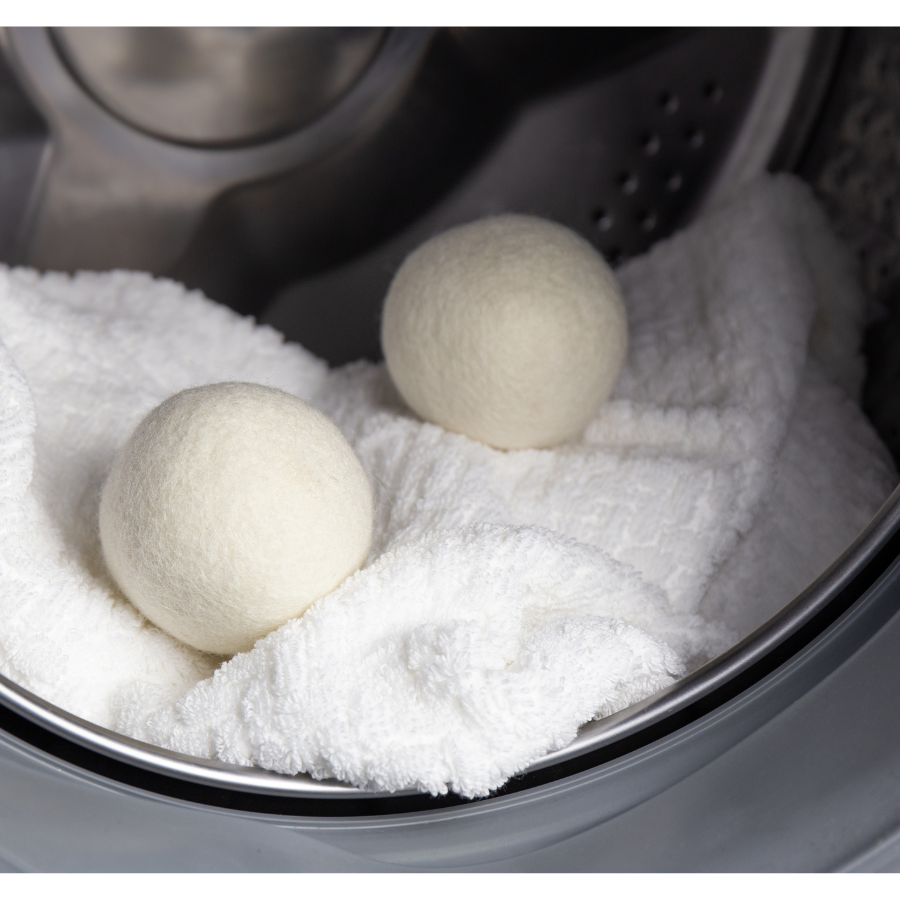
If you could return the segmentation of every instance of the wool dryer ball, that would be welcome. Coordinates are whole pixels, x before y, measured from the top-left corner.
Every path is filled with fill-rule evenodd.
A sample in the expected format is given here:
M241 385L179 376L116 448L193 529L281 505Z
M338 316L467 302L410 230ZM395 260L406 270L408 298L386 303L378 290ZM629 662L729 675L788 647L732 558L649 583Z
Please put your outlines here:
M627 352L627 324L624 306L614 273L588 242L564 226L531 216L508 214L484 219L448 230L423 244L403 262L389 289L383 310L382 345L390 375L407 403L422 418L498 448L548 447L580 434L613 390Z
M152 622L191 646L225 656L252 648L255 641L304 611L317 599L330 592L364 563L370 547L373 524L373 495L365 472L346 439L326 416L289 393L255 384L219 383L182 391L155 408L139 425L115 461L100 497L100 535L106 566L126 596Z

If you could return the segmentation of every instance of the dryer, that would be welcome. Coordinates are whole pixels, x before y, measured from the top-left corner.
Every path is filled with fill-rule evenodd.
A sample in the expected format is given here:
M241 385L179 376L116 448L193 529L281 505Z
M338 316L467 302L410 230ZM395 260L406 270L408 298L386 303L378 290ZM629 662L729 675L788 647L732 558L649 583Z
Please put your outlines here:
M865 410L896 458L900 457L900 221L891 211L900 175L900 34L880 29L13 29L4 31L0 89L0 260L46 269L131 267L176 278L241 312L273 325L334 365L379 354L377 317L388 280L408 251L439 230L491 212L522 211L562 221L592 241L614 266L650 247L767 169L794 171L810 183L859 257L864 284L880 314L868 329ZM750 870L895 869L900 865L900 723L895 700L900 668L900 492L896 491L855 542L786 608L735 647L658 695L582 729L572 746L548 755L487 799L367 793L341 783L285 776L170 753L98 728L0 678L0 865L12 870L620 870Z

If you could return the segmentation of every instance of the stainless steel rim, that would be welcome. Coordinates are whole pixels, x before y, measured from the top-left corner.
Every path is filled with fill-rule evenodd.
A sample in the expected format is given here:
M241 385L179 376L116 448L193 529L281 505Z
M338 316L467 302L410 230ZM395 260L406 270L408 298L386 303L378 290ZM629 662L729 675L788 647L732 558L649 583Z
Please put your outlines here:
M890 538L900 530L900 488L896 489L864 531L824 573L773 618L729 650L664 691L609 717L583 725L573 743L534 762L526 771L532 772L588 754L635 734L688 707L732 681L794 635L837 597L860 573ZM119 735L64 711L0 676L0 703L40 727L106 757L151 772L202 785L271 796L326 799L372 798L417 795L414 790L391 793L365 791L334 780L318 781L305 774L291 776L182 755ZM759 107L769 116L763 127L757 123L739 139L740 157L710 194L710 205L765 166L789 107L785 99L773 112L768 101ZM772 64L774 74L764 84L792 84L785 96L792 97L801 73L796 59L809 54L810 36L809 29L780 29ZM256 151L241 149L219 155L227 171L252 164L277 169L283 159L294 158L300 149L290 142L309 140L307 136L282 139L265 148L266 160L261 162ZM47 37L41 30L10 33L19 53L46 51ZM420 51L427 34L395 35L403 56L412 59ZM178 146L164 151L178 156L178 165L191 168L187 161L196 151ZM367 84L364 91L375 90Z
M892 535L900 531L900 490L898 486L866 528L844 553L816 580L777 615L732 648L662 692L609 717L583 725L574 741L567 747L542 757L525 771L532 772L598 750L661 721L716 691L782 644L821 611L858 576ZM0 675L0 703L43 728L105 756L148 771L207 786L284 797L328 799L372 798L417 795L414 789L392 793L367 791L333 780L316 780L304 773L292 776L187 756L127 738L63 711Z

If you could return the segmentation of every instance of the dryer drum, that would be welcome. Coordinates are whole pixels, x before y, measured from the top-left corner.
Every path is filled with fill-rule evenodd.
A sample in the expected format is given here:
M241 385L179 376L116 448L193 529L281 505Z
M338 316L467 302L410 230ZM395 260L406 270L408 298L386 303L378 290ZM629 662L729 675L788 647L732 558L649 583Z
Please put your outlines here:
M864 409L900 463L900 217L895 208L900 180L900 40L894 31L799 29L12 29L5 30L0 75L0 260L47 270L137 268L174 278L283 331L334 366L362 357L379 359L378 314L389 279L406 254L431 233L493 211L523 211L558 220L586 236L614 267L648 249L766 170L795 172L813 187L836 228L857 254L871 304ZM0 728L14 743L106 780L197 804L294 817L384 817L494 808L490 804L545 798L576 783L602 784L608 800L620 785L630 800L609 800L608 817L703 765L784 710L888 624L900 601L890 587L900 547L900 491L895 491L853 545L781 612L728 651L659 694L582 729L573 744L545 757L487 801L365 793L342 783L287 776L179 755L122 737L70 715L0 676ZM443 853L419 858L449 865L483 858L450 839ZM628 766L666 751L665 773L645 767L640 787L628 782ZM506 845L491 844L496 860L529 849L528 838L512 827ZM569 827L561 813L547 829L559 838ZM489 171L474 191L469 174ZM387 849L371 858L394 860Z

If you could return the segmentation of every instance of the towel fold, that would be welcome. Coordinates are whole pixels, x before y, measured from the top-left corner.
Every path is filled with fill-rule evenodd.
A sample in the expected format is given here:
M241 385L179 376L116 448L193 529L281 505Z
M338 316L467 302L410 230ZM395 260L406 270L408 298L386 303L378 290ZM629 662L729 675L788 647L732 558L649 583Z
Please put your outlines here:
M382 366L361 362L332 371L302 348L174 283L128 272L37 275L25 270L0 269L0 673L86 719L172 750L293 773L303 771L369 788L483 796L548 751L565 746L583 723L643 699L714 656L773 614L838 554L877 510L897 480L892 461L857 405L864 367L859 351L864 303L848 252L836 241L808 189L790 176L768 177L619 271L629 317L630 352L615 394L580 439L550 450L499 451L420 421L401 404ZM119 595L103 566L97 531L98 490L115 454L148 410L179 389L224 379L254 381L291 391L330 415L354 447L376 490L375 540L366 566L309 610L228 662L193 651L150 625Z

